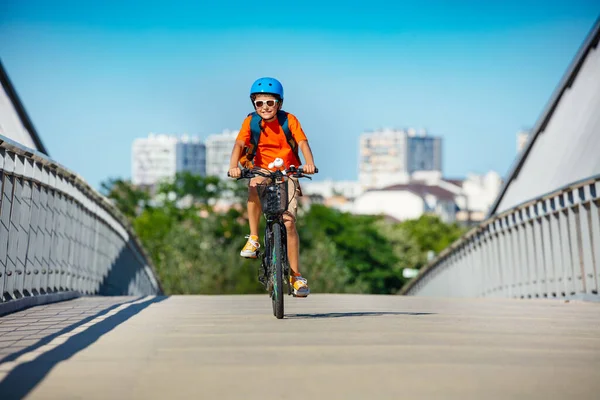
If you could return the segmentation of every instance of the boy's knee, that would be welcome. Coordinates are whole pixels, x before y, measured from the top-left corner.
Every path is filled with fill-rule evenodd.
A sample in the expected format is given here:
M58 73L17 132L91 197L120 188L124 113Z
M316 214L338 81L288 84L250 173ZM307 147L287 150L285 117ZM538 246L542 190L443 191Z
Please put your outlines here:
M284 214L284 224L288 232L289 231L294 231L296 227L295 223L295 219L291 216L286 214Z

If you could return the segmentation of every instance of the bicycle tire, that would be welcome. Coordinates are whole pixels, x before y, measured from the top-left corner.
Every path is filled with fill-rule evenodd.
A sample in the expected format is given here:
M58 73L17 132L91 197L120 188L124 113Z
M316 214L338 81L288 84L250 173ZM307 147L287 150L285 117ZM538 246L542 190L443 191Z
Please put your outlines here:
M283 281L283 260L281 228L280 224L273 224L273 246L271 256L271 268L273 275L273 291L272 295L273 311L274 316L278 319L282 319L284 315Z

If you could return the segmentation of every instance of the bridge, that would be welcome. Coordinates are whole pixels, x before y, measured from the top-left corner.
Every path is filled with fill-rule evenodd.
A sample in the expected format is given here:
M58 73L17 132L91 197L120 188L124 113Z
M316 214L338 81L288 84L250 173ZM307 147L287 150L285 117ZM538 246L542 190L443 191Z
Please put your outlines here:
M514 164L488 217L433 260L395 296L312 294L308 299L287 299L285 320L272 318L268 296L165 296L151 261L127 221L114 206L76 174L49 157L6 74L1 70L0 116L5 135L0 140L0 398L242 398L484 398L597 399L600 392L600 311L599 301L600 244L600 25L597 21L542 113L524 150Z

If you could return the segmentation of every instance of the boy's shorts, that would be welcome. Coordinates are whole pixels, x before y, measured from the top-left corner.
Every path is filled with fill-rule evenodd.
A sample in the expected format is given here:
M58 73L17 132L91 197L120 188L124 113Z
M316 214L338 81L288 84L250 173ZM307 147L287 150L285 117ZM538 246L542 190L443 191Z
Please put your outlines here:
M284 215L289 215L294 222L297 216L298 202L298 197L302 196L302 194L298 178L290 177L286 180L288 185L288 207ZM254 186L259 183L267 179L267 178L260 176L256 176L249 181L249 187ZM269 172L265 170L261 171Z

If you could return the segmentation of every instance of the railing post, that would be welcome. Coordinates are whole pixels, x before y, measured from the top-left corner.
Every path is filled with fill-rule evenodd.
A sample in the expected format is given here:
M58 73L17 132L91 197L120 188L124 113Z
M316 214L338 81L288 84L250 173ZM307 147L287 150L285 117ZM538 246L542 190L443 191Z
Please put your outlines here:
M579 224L577 233L578 235L578 243L584 287L587 294L593 294L597 293L597 289L595 267L595 257L593 245L592 216L592 202L593 204L592 190L593 184L588 184L578 190L580 204L579 209Z
M594 275L594 290L591 292L596 295L600 295L600 181L597 181L592 184L590 189L591 191L592 199L590 203L590 240L592 244L592 251L594 262L594 269L592 272Z
M7 266L8 237L10 222L10 212L12 197L12 187L9 181L7 182L9 178L5 172L6 167L7 168L5 160L7 156L5 149L0 148L0 301L2 301L4 292Z
M4 194L2 212L2 221L5 226L6 236L6 248L3 248L5 254L0 254L0 262L5 262L5 276L3 294L9 298L14 298L16 286L16 258L18 235L18 224L16 222L20 209L20 200L21 188L17 184L18 179L13 175L6 175L4 182ZM4 159L5 163L4 168L5 173L14 174L17 160L16 154L8 152ZM19 196L14 196L16 191Z
M22 292L24 296L31 296L34 294L33 285L34 269L32 256L34 252L34 247L36 236L36 221L32 221L35 213L33 201L35 186L33 182L34 170L34 163L32 159L24 158L23 185L23 206L20 224L20 231L18 257L19 262L22 266L23 272L23 287Z

